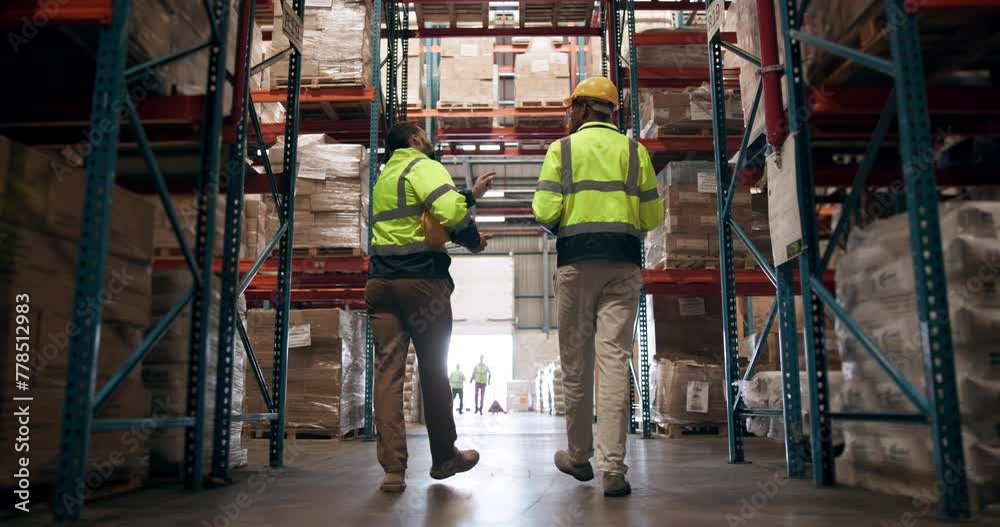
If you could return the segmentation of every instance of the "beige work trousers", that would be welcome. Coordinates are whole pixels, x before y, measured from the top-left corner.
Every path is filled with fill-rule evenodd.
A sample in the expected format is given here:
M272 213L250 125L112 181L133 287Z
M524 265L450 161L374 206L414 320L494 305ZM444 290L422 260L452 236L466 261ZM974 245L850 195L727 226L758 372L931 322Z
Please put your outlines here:
M593 422L595 357L600 372L599 399L597 403L597 467L599 471L624 475L628 468L624 463L629 412L629 362L631 357L634 325L641 289L642 277L640 268L633 264L603 260L593 260L558 267L556 289L558 304L559 342L565 401L569 457L576 464L586 463L594 454Z

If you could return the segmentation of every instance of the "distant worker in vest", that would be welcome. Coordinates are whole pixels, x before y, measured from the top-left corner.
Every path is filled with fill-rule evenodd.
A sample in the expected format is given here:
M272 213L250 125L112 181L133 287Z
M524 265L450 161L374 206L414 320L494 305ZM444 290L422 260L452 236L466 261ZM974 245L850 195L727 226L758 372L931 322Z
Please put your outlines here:
M456 364L455 370L450 375L449 380L452 393L452 404L454 403L454 399L456 396L459 400L459 404L458 413L461 415L464 411L464 389L463 385L466 378L464 372L461 371L460 364Z
M403 387L407 351L411 338L416 352L432 460L430 474L433 479L444 479L469 470L478 463L479 453L474 450L459 451L455 445L457 438L448 379L447 358L453 323L450 297L455 287L449 272L451 260L444 246L448 240L478 254L486 248L488 237L480 235L469 209L491 188L493 175L480 176L472 189L459 192L445 166L432 159L434 148L423 129L411 123L400 123L389 129L386 138L387 161L372 190L372 236L368 279L365 296L371 320L375 350L374 419L377 430L377 457L386 474L381 489L387 492L402 492L405 488L405 474L408 459L403 408Z
M474 368L470 382L475 384L474 400L475 404L475 412L483 416L483 407L484 403L486 386L491 383L491 373L489 368L484 364L484 355L480 355L480 362Z
M565 396L568 449L556 452L554 461L559 470L583 482L595 477L590 458L594 455L592 425L595 362L600 371L597 430L597 467L603 474L604 496L617 497L631 494L625 461L629 397L629 364L642 281L641 266L643 235L664 221L664 209L657 192L656 175L646 148L624 135L609 121L620 100L617 89L607 77L593 77L582 81L565 101L571 134L548 147L533 200L533 212L538 222L557 237L557 277L559 344Z

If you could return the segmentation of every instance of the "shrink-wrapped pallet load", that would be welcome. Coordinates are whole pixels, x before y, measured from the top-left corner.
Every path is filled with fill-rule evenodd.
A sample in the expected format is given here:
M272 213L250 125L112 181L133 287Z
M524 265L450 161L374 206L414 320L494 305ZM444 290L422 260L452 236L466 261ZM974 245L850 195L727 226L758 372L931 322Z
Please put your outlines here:
M478 108L482 109L495 107L497 103L496 70L494 65L493 38L465 38L461 39L442 39L439 69L440 92L437 108L442 111L460 112ZM468 128L492 128L493 118L488 116L466 117L450 117L444 116L439 119L443 127Z
M948 320L950 324L967 476L975 494L993 491L1000 487L1000 434L1000 356L995 343L1000 339L1000 301L997 294L997 259L1000 254L1000 202L951 202L942 204L940 213L944 266L941 277L947 284ZM918 319L913 260L907 216L903 214L852 232L846 252L836 267L837 299L919 393L926 394L926 375L921 336L940 327L933 321L923 327ZM930 432L926 427L845 422L846 450L836 467L840 481L891 493L937 500L933 492L935 476ZM918 410L842 324L837 325L844 376L843 398L845 411L914 413Z
M363 0L332 0L305 6L303 39L304 51L301 58L301 84L305 87L366 87L371 85L372 58L371 47L371 3ZM289 41L281 30L283 14L281 2L274 2L275 14L271 48L276 53L289 47ZM273 66L271 73L271 88L285 88L288 84L288 61L284 59Z

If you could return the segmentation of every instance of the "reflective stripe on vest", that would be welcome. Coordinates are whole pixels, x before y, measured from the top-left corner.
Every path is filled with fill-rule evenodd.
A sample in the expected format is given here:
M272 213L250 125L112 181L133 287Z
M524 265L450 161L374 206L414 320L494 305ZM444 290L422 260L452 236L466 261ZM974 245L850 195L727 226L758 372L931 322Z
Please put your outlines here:
M423 207L420 205L406 205L406 199L405 178L418 162L422 161L421 157L411 161L405 168L398 178L397 187L397 208L379 212L373 215L373 223L377 223L383 221L388 221L418 216L422 213Z
M659 199L655 189L645 192L640 192L638 183L639 169L638 143L629 139L629 150L628 173L626 181L583 181L575 182L573 176L571 145L571 135L560 139L561 161L561 182L539 181L537 190L558 193L565 196L584 191L609 192L624 192L627 196L639 197L642 202Z

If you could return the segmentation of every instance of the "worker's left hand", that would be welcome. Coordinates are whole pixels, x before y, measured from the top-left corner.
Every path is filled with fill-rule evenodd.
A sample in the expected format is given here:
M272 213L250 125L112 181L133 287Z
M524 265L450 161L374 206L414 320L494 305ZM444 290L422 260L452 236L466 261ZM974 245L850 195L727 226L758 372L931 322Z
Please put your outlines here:
M474 198L478 200L484 197L487 191L488 191L492 188L494 179L496 174L495 172L487 172L489 173L481 174L477 179L472 190Z

